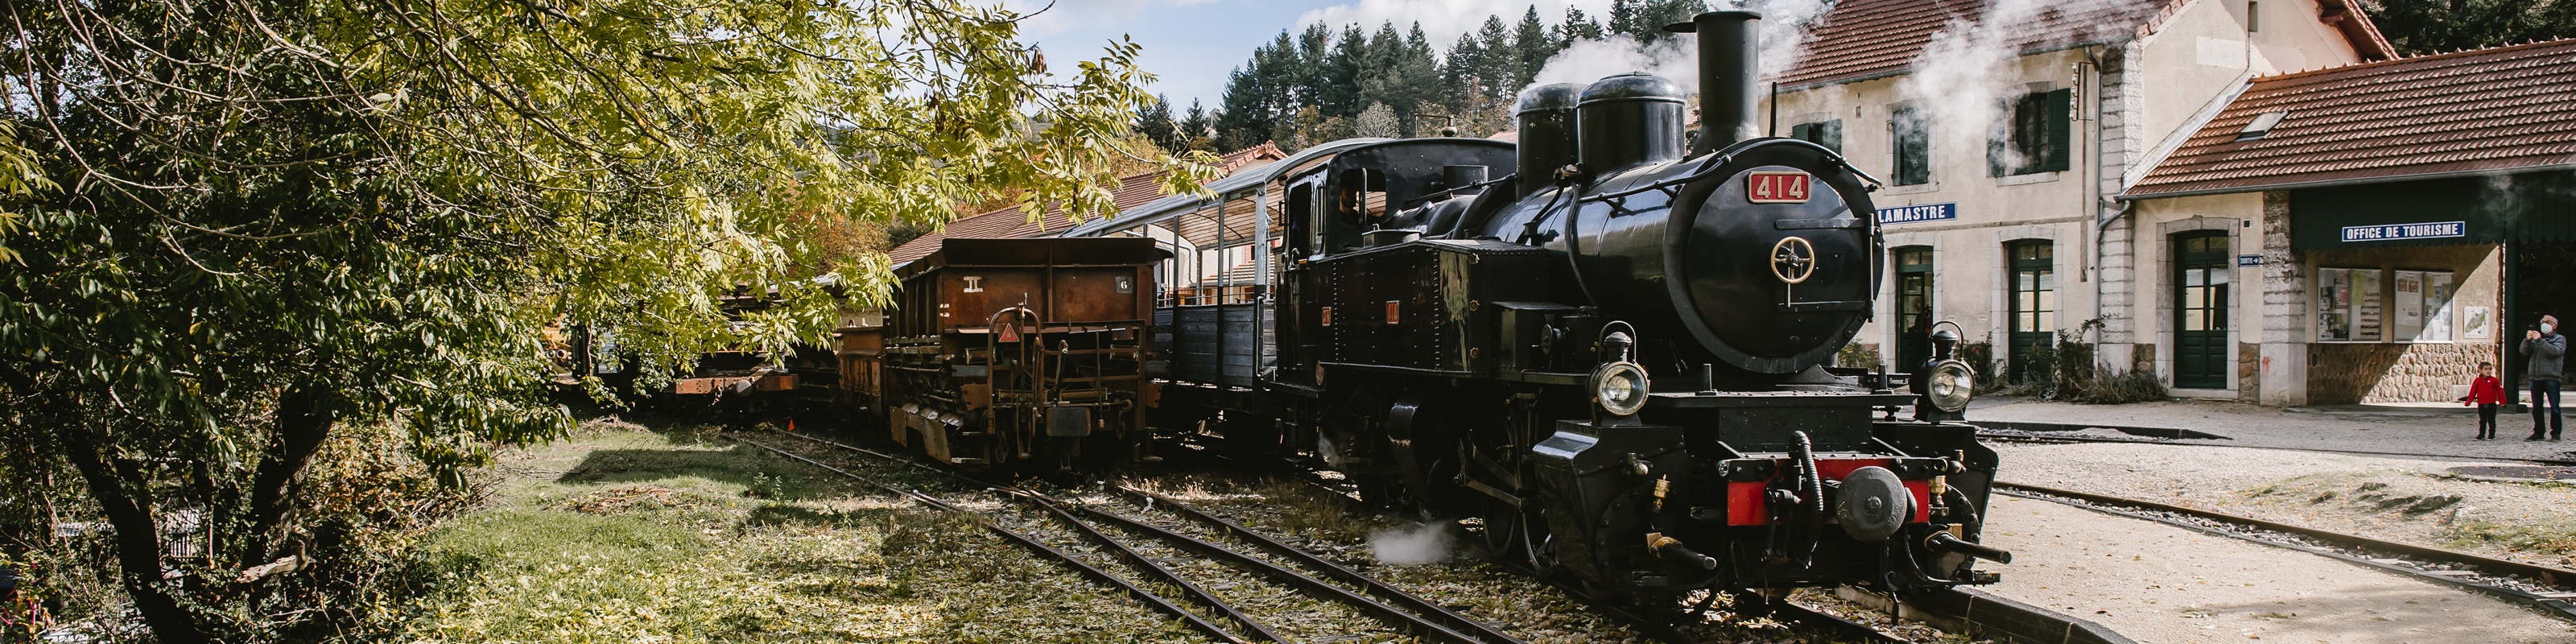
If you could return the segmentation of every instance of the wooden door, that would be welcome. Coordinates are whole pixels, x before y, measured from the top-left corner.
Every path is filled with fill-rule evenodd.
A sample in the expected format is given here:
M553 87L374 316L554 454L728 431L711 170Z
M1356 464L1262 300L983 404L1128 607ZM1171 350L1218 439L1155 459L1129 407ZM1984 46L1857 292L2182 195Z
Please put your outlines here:
M2174 278L2176 343L2174 386L2178 388L2224 389L2231 365L2227 323L2230 272L2227 234L2223 231L2179 235L2173 240L2176 274Z

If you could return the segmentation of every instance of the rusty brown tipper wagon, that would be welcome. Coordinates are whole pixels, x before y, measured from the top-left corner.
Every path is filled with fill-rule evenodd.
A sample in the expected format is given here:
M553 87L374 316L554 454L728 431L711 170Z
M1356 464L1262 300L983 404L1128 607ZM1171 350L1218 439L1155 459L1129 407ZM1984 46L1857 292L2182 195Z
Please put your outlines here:
M1155 266L1170 255L1145 238L945 239L938 251L897 270L902 284L880 327L843 329L843 383L857 403L886 414L891 438L937 459L964 466L1043 465L1066 468L1144 458L1150 444L1144 413L1155 401L1155 385L1145 376L1151 350Z

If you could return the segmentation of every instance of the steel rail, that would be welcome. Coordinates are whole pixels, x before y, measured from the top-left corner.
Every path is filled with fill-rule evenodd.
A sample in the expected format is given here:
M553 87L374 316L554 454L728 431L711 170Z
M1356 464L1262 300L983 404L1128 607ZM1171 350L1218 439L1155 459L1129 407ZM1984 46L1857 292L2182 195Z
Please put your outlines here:
M1227 534L1324 573L1337 580L1389 598L1392 602L1418 613L1435 616L1452 628L1474 632L1491 642L1517 642L1521 641L1492 626L1455 612L1438 603L1427 600L1370 576L1328 560L1267 535L1213 515L1161 494L1122 485L1115 489L1138 498L1153 500L1192 520L1215 527Z
M1524 641L1354 571L1327 562L1263 535L1236 527L1247 540L1265 547L1285 548L1292 560L1308 563L1348 582L1397 599L1405 608L1388 605L1369 596L1227 547L1115 514L1082 507L1084 513L1128 529L1158 537L1224 562L1277 578L1308 593L1358 608L1403 631L1432 635L1464 644L1526 644ZM1112 544L1112 548L1153 570L1168 574L1169 570L1146 559L1062 509L1042 494L1013 486L995 484L891 454L816 437L796 435L801 438L905 464L975 484L990 486L1039 506L1078 528L1088 538ZM1204 599L1264 635L1285 643L1269 630L1210 595ZM1193 594L1204 592L1174 575L1165 579Z
M1461 632L1431 618L1395 607L1343 587L1246 553L1136 519L1091 508L1084 508L1085 513L1125 529L1151 535L1205 555L1261 573L1325 598L1357 607L1418 637L1426 634L1462 644L1522 644L1521 640L1506 635L1497 640L1489 641Z
M2430 571L2323 548L2223 530L2144 512L2169 514L2302 537L2337 547L2468 567L2491 574L2525 577L2546 585L2563 587L2576 582L2576 571L2437 548L2406 544L2143 500L2072 491L2036 485L1995 482L1996 491L2023 498L2063 503L2084 509L2167 524L2199 532L2292 549L2375 568L2455 585L2546 610L2562 618L2576 620L2576 594L2559 593L2541 594L2434 573Z
M1320 570L1349 583L1368 585L1371 589L1396 598L1421 612L1441 614L1476 629L1491 631L1491 627L1345 567L1222 518L1211 515L1165 495L1121 485L1119 491L1160 503L1191 519L1217 528L1239 538ZM1657 638L1677 642L1688 640L1665 620L1655 620L1603 601L1595 600L1579 590L1557 581L1540 577L1525 567L1498 561L1494 563L1532 579L1537 579L1577 598L1596 610L1610 614ZM1785 600L1774 603L1794 620L1814 623L1885 644L1902 644L1907 642L1866 625L1829 615Z
M788 451L735 436L734 441L755 447L878 487L934 509L967 515L974 518L977 524L1007 539L1072 567L1082 574L1099 582L1113 586L1162 612L1172 615L1199 630L1222 641L1240 644L1248 644L1247 640L1148 590L1082 561L1075 556L1001 525L982 514L962 508L922 492L882 482L872 478L847 471Z
M1086 538L1110 549L1137 567L1147 570L1163 581L1180 588L1191 598L1213 608L1228 618L1245 626L1264 640L1284 644L1292 644L1264 624L1254 619L1197 584L1186 580L1156 560L1146 557L1124 542L1111 537L1045 498L1039 496L1014 494L1020 498L1044 510L1075 529Z
M2043 432L1995 433L1981 431L1976 435L1980 440L2032 444L2117 443L2229 448L2341 454L2424 460L2465 460L2511 462L2555 466L2576 466L2576 460L2566 459L2531 458L2446 454L2406 453L2380 451L2244 445L2202 442L2210 439L2185 439L2142 437L2076 436L2048 436Z

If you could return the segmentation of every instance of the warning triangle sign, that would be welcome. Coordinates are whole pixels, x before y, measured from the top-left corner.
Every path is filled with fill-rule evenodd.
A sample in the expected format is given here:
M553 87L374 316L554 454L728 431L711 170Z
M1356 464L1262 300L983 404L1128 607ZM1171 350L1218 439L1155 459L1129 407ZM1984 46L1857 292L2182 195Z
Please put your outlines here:
M1015 325L1004 325L997 339L998 342L1017 342L1021 341L1020 333Z

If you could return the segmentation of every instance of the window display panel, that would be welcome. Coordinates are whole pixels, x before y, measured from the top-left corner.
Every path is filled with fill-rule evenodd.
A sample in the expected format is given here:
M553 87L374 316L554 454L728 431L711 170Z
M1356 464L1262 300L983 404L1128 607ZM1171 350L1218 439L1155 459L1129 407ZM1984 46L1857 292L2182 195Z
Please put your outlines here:
M2422 328L2415 338L2416 342L2450 342L2457 339L2452 308L2454 294L2453 275L2448 272L2423 272Z
M2387 320L2381 285L2384 277L2382 269L2359 269L2325 268L2317 272L2318 318L2317 340L2321 342L2379 342L2386 337Z

